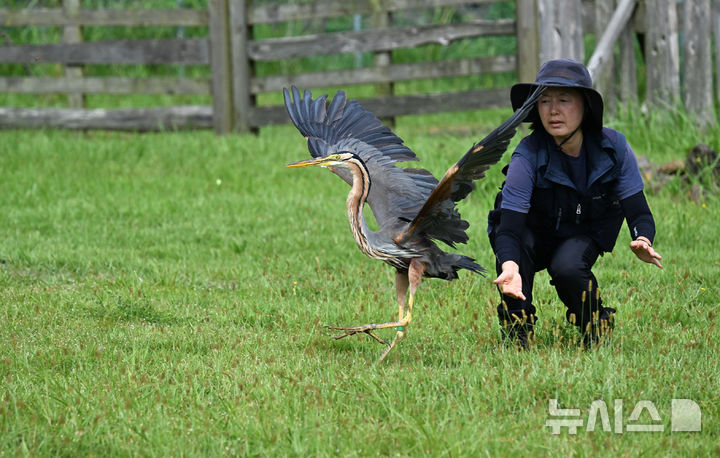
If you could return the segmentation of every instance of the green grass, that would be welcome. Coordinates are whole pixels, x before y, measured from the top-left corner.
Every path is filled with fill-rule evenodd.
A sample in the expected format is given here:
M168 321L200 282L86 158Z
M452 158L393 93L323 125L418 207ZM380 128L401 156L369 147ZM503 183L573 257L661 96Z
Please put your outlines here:
M382 347L366 337L332 341L323 324L358 324L394 318L393 269L363 256L354 245L343 210L347 186L326 170L287 170L282 164L308 157L301 137L289 126L264 128L258 136L215 137L210 131L148 134L5 131L0 153L0 455L122 456L213 455L543 455L708 455L718 453L720 367L718 363L719 201L713 194L694 204L679 179L649 198L659 228L655 246L664 257L663 271L637 261L628 248L629 236L624 228L614 254L602 257L595 270L607 304L618 309L616 334L612 345L590 352L578 351L570 342L574 336L544 272L537 277L536 296L541 318L536 349L523 354L499 348L494 307L498 297L489 279L465 274L457 282L423 282L409 335L379 367L372 364ZM397 131L438 176L473 143L508 115L507 109L399 119ZM551 397L564 408L580 408L585 422L591 401L605 400L612 416L613 399L623 399L625 420L640 399L655 403L666 431L659 433L580 432L553 436L545 425ZM681 117L657 114L650 119L636 115L610 122L626 132L637 151L659 161L680 158L699 140L720 147L720 129L700 134ZM459 250L489 267L494 262L485 234L486 215L502 176L496 166L460 209L470 223L471 242ZM701 433L671 433L669 412L672 398L694 399L703 411Z

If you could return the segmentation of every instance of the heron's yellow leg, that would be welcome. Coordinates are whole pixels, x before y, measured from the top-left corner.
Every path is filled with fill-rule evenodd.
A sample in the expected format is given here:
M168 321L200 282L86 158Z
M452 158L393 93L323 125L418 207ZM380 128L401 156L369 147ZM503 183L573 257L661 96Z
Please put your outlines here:
M410 307L408 307L408 313L404 315L405 309L405 298L399 305L399 313L400 317L398 321L389 321L385 323L379 323L363 324L359 326L325 326L326 328L341 331L345 331L345 334L341 334L332 338L337 340L349 336L363 332L369 335L379 342L388 345L385 341L371 333L377 329L398 328L396 327L403 328L409 324L412 315L410 313ZM402 332L402 330L398 330L398 332Z
M345 331L345 334L335 336L334 339L339 339L359 333L371 333L372 331L394 327L402 327L407 325L408 323L404 318L403 320L381 323L376 323L354 326L324 326L328 329Z
M337 340L352 335L360 333L365 333L369 335L379 342L385 345L389 345L387 341L381 339L371 332L378 329L384 329L392 327L402 327L408 324L404 319L405 304L409 281L407 272L397 272L396 274L396 293L399 311L398 314L398 321L387 322L383 323L377 323L355 326L327 326L328 329L345 331L345 334L340 335L333 337Z
M408 273L406 272L396 271L396 295L399 308L398 320L402 320L404 314L404 310L409 281Z
M406 336L406 328L412 321L412 312L415 294L421 282L424 271L424 267L420 261L413 259L410 266L407 278L408 280L410 292L407 308L407 314L401 317L400 322L404 322L406 324L400 325L399 324L395 337L382 353L377 361L378 363L382 362L399 340Z
M357 326L326 326L328 329L345 331L342 335L334 336L335 340L360 333L365 333L369 335L379 342L388 345L379 357L378 362L382 361L397 343L401 339L406 336L406 328L412 321L412 310L414 303L415 294L421 282L424 271L424 265L417 259L413 259L410 264L407 274L398 272L396 276L396 291L399 309L399 317L398 321L379 323L375 323ZM386 329L392 327L398 328L396 334L390 343L376 336L372 331L380 329ZM406 308L405 299L409 287L410 292L408 302Z

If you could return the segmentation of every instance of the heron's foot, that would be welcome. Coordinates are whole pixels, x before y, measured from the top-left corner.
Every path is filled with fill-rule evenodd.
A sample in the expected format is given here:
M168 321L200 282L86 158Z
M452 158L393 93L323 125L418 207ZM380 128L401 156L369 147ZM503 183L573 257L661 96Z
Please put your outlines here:
M395 346L405 335L405 327L412 321L409 315L400 321L375 324L369 324L365 325L344 327L340 326L326 326L326 328L333 330L341 330L345 333L332 337L336 340L349 336L361 333L367 334L380 343L386 346L377 361L379 363L384 360L389 353ZM387 329L390 328L397 328L396 336L389 342L375 335L373 331L380 329Z
M377 323L355 326L325 326L327 329L344 331L344 333L333 337L335 340L361 333L365 333L369 335L379 342L385 345L389 345L387 341L376 336L372 331L396 327L402 328L410 323L408 319L404 319L396 322ZM398 331L402 331L402 329L398 329Z
M385 345L388 345L388 342L374 334L373 335L372 329L357 329L361 326L351 327L327 326L324 327L331 330L340 330L344 331L344 334L333 336L333 339L337 340L360 333L364 333L370 336L377 341Z

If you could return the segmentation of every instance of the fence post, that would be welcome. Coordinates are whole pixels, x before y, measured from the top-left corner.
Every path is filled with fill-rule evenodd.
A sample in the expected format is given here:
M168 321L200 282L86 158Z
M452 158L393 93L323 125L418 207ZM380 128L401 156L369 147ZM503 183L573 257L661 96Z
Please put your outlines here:
M80 26L64 26L62 39L64 43L77 43L82 41L82 35ZM63 0L62 4L64 15L69 18L77 16L80 7L79 0ZM71 108L83 108L85 104L85 99L84 94L78 93L67 93L68 106ZM81 79L83 76L82 66L67 65L63 67L66 79Z
M537 6L537 0L516 0L516 12L517 24L516 28L517 46L517 59L518 81L523 82L527 82L534 81L535 77L540 65L539 58L540 57Z
M372 2L374 10L370 19L371 25L373 29L377 29L388 28L391 24L391 13L384 9L381 2ZM392 64L392 55L390 51L380 51L374 53L374 66L379 70L386 69ZM392 81L387 83L381 83L375 84L375 92L377 97L383 98L392 97L394 90L394 84ZM381 118L381 121L388 126L393 127L395 123L395 117Z
M638 89L635 44L635 38L634 21L632 17L619 36L619 84L618 97L624 102L632 102L637 101L637 93Z
M675 0L646 0L645 54L646 62L646 99L651 105L665 100L673 104L677 102L680 94L679 71L678 21Z
M605 108L608 114L614 113L616 108L616 99L615 95L617 88L615 81L615 72L614 43L612 43L610 51L606 56L605 61L601 63L593 82L596 89L602 94L605 101ZM616 5L614 0L603 1L595 2L594 12L595 16L594 27L594 31L596 39L596 52L600 41L603 36L613 14Z
M592 55L587 66L595 86L601 93L605 93L609 111L613 112L616 106L615 96L618 92L616 87L614 50L615 44L623 31L628 29L628 23L636 5L636 0L620 0L614 12L610 16L610 10L605 8L600 3L596 4L596 32L599 37Z
M684 21L683 72L684 102L686 110L689 114L696 116L697 122L703 127L710 125L715 119L713 95L713 87L711 37L711 9L710 0L684 0Z
M226 134L231 132L233 124L232 97L231 49L229 35L229 13L228 0L209 0L208 4L209 12L209 33L210 59L212 75L213 123L214 129L217 134Z
M234 122L233 127L236 132L249 132L253 130L251 124L251 110L255 103L255 96L251 93L250 82L253 71L253 64L248 54L248 43L252 36L252 27L248 24L247 1L234 1L230 0L230 36L232 55L231 61L233 105L232 109Z
M584 58L583 26L582 21L582 2L575 0L538 0L538 20L540 32L541 62L562 57L574 59L583 62Z

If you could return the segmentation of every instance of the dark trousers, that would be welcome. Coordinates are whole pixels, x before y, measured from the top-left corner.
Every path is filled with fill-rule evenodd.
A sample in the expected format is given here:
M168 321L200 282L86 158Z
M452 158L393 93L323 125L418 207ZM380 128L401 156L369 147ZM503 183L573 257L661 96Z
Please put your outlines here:
M547 269L559 298L566 307L566 317L568 321L577 326L583 331L587 329L587 324L592 321L592 314L603 310L597 290L597 281L591 270L600 253L598 245L589 236L581 235L559 240L539 238L531 230L526 230L523 241L523 254L518 266L522 281L522 290L527 300L521 300L501 294L503 303L498 306L498 314L501 324L514 322L515 317L526 317L529 323L534 323L536 319L536 309L532 302L532 292L535 273ZM502 271L500 265L496 263L498 275Z

